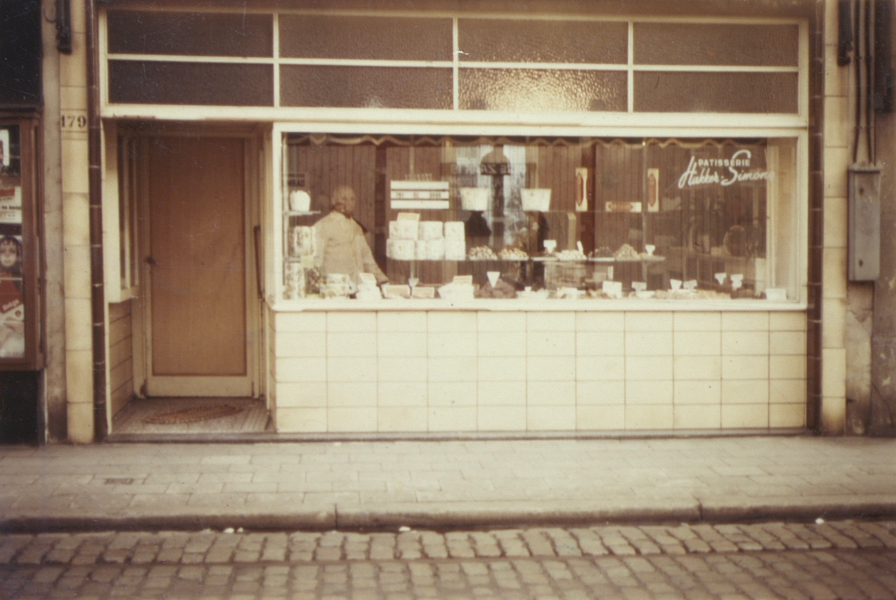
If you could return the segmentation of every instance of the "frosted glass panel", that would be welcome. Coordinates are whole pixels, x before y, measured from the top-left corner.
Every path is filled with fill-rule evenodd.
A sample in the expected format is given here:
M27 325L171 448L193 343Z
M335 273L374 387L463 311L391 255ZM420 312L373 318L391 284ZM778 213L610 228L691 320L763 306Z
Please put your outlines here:
M141 11L112 11L108 13L109 52L114 53L213 56L237 56L272 57L272 40L273 28L271 15L245 14L179 13L161 13Z
M787 113L794 114L798 112L798 77L796 73L713 73L646 72L634 74L634 108L636 112Z
M450 19L382 17L359 17L292 15L280 15L280 56L291 58L370 59L391 60L451 60L452 38L452 23Z
M684 24L674 23L634 23L634 64L764 66L798 66L799 31L797 25Z
M286 106L434 109L452 109L451 69L416 68L352 67L327 67L292 65L281 65L281 105Z
M477 110L524 111L528 112L541 111L549 112L566 111L626 111L626 74L621 72L493 69L461 69L459 76L459 101L461 109Z
M160 62L146 61L114 61L109 61L109 101L115 103L219 105L236 106L273 106L273 71L271 65L256 65Z
M623 22L612 23L587 21L500 20L490 19L460 19L458 25L460 61L540 62L571 63L625 63L627 59L627 24Z

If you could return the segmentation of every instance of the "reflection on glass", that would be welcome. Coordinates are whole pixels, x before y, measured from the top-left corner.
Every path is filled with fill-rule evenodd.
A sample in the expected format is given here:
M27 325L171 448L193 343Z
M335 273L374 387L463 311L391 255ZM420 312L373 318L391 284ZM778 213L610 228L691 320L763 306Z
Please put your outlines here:
M577 111L626 111L626 73L620 72L505 69L461 69L459 76L459 109L537 112Z

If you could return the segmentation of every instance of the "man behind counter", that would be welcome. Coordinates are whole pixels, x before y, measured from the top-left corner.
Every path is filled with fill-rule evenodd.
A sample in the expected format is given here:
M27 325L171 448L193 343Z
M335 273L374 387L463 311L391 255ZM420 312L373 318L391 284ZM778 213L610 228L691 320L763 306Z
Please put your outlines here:
M315 264L321 271L324 276L328 274L347 274L356 285L359 281L359 273L366 272L374 275L378 283L385 283L389 279L378 266L366 241L362 228L352 216L356 201L355 191L349 186L343 185L336 188L331 197L331 212L314 225L317 239L315 259Z

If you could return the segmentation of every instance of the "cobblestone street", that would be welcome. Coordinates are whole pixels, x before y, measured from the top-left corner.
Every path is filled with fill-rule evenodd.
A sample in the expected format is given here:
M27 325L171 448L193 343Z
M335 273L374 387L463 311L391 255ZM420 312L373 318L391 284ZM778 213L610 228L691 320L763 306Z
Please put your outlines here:
M812 523L699 524L508 529L484 531L316 532L133 532L17 534L0 536L0 597L12 599L76 598L82 600L117 598L338 599L495 598L556 598L767 599L886 599L896 597L896 521L835 521Z

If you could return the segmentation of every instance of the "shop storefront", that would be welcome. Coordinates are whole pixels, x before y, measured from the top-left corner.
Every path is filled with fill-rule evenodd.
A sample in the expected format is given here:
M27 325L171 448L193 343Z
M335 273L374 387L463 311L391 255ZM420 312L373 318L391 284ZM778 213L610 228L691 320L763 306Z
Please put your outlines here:
M278 433L377 433L799 429L807 427L809 271L809 21L799 16L736 17L601 14L590 8L529 14L465 9L463 4L421 11L282 9L192 11L109 1L99 13L101 104L105 135L106 286L122 369L110 372L113 414L135 396L264 397Z

